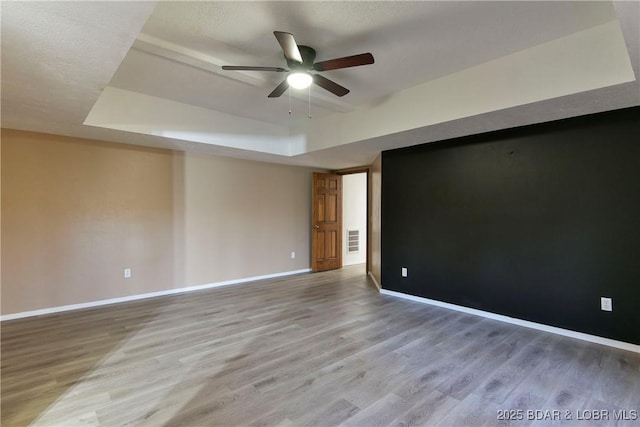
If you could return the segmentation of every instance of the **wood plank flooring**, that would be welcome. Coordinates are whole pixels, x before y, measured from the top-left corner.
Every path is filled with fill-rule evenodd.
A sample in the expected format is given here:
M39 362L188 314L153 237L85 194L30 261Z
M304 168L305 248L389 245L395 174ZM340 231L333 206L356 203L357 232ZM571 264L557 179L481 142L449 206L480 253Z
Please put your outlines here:
M615 420L622 415L631 418L640 410L640 355L379 294L365 276L362 265L335 271L289 277L60 314L2 322L2 426L64 426L87 425L122 426L301 426L511 425L640 426L640 420Z

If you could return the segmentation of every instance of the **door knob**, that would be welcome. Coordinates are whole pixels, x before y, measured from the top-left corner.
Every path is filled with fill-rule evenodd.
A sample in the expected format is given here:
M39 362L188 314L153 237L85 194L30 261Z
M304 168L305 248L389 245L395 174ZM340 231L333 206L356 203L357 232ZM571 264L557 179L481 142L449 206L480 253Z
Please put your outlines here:
M314 225L313 228L317 230L318 229L321 227L318 225Z

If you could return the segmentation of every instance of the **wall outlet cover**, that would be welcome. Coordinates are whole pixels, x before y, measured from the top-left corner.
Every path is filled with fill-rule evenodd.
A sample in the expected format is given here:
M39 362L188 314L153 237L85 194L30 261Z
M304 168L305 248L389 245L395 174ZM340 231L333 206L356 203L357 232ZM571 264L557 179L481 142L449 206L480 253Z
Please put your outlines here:
M612 298L606 297L601 297L601 310L604 311L612 311Z
M408 269L406 267L402 267L401 272L402 277L408 277Z

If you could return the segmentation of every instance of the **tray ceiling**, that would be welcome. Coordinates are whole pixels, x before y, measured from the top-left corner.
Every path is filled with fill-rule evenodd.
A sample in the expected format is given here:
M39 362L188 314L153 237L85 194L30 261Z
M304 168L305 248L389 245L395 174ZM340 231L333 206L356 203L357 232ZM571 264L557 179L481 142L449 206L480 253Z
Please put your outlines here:
M435 140L640 104L638 80L639 6L637 2L514 1L484 2L169 2L2 2L2 126L7 127L277 162L333 168L367 164L382 150ZM321 60L370 51L377 61L372 65L322 73L352 91L341 99L317 87L270 100L266 95L283 79L280 73L232 72L219 69L224 64L286 66L273 30L293 32L298 43L313 46Z

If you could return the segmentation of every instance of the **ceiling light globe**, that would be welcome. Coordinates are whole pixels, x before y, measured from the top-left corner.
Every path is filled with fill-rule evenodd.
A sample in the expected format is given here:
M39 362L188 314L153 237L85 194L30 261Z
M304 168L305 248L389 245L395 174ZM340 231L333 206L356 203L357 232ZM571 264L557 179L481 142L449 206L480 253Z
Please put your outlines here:
M312 82L312 76L306 73L302 72L296 72L288 75L287 80L288 84L292 87L296 89L304 89L310 86Z

